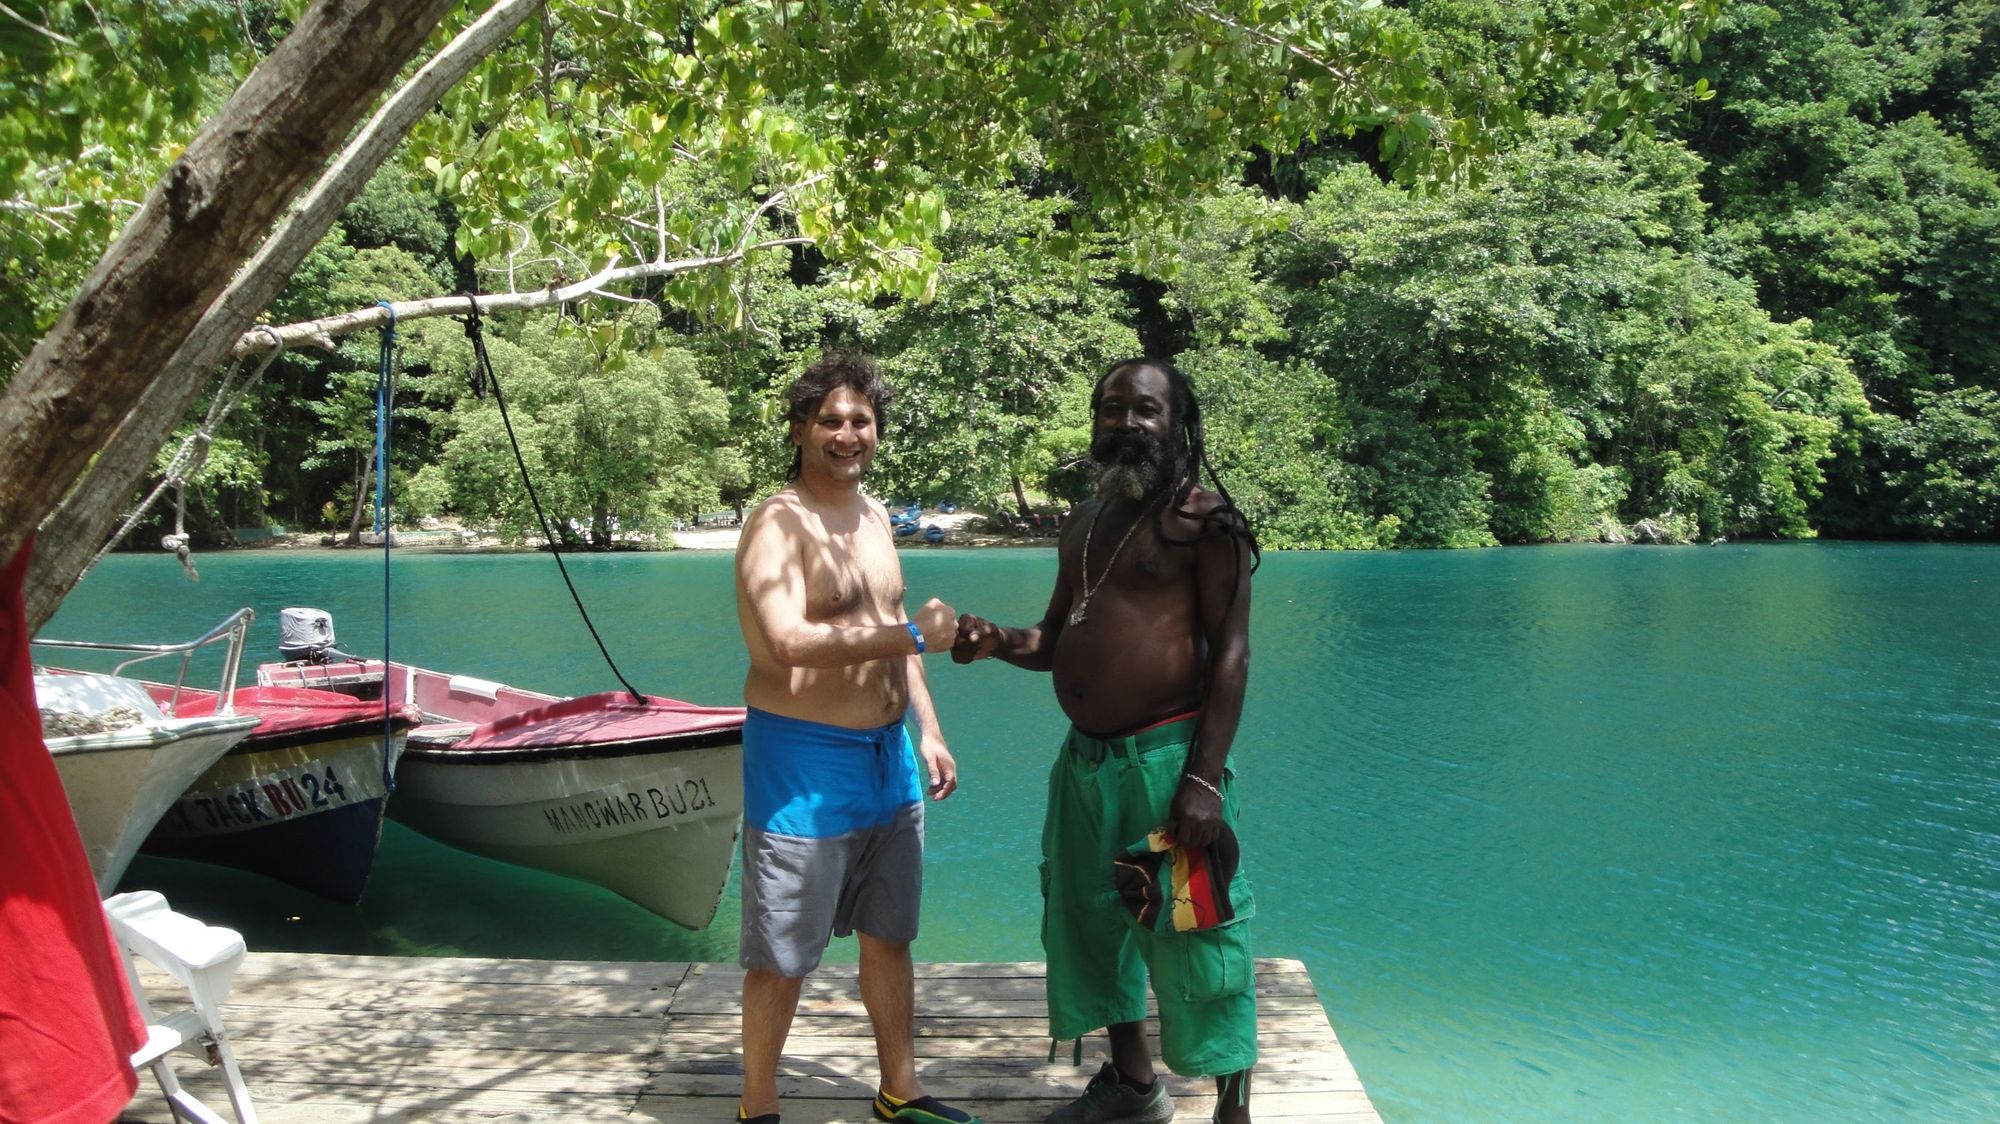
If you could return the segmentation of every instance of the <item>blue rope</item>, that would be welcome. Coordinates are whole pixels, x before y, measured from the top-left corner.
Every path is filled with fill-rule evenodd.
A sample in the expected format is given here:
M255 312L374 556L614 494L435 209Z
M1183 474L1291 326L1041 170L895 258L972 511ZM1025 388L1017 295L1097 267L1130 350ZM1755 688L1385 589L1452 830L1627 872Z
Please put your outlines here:
M378 534L384 533L387 498L388 457L391 424L392 370L397 318L392 305L385 301L377 301L378 305L387 311L390 320L381 330L380 360L376 393L376 497L374 530Z
M377 301L388 313L388 321L380 330L380 359L376 397L376 532L380 535L383 554L383 622L382 663L383 743L382 768L385 796L394 790L392 753L394 726L390 684L391 636L390 534L388 477L389 473L393 387L393 364L396 342L397 314L388 301Z

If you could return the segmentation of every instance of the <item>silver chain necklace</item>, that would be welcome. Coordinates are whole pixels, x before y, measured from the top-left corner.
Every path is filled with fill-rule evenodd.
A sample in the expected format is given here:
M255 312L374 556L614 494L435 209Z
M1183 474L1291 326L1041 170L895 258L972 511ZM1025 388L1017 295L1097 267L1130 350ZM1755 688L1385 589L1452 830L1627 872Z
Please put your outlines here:
M1083 545L1080 569L1081 595L1067 618L1067 625L1074 626L1081 624L1085 619L1089 600L1101 589L1108 578L1123 547L1150 510L1150 506L1140 512L1114 548L1105 568L1094 588L1090 584L1088 576L1088 556L1090 542L1105 505L1101 505L1094 513Z

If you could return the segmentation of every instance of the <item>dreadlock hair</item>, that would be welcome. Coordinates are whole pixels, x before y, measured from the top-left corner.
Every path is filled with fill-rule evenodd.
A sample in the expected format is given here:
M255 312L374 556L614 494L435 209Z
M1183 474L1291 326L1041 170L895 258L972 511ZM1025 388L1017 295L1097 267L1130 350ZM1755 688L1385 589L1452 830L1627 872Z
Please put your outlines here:
M881 377L876 361L871 356L856 350L837 348L822 352L786 389L788 434L799 424L809 422L827 396L839 387L845 387L868 399L880 433L886 408L893 399L893 391ZM787 480L796 480L802 469L802 450L796 445Z
M1207 456L1201 411L1191 380L1169 360L1143 356L1115 361L1093 387L1090 410L1095 418L1105 383L1121 371L1136 368L1151 368L1164 374L1170 387L1176 460L1181 476L1173 482L1170 504L1176 514L1202 524L1194 537L1185 541L1166 539L1179 545L1190 545L1217 534L1240 538L1248 544L1252 557L1252 573L1261 565L1261 551L1257 538ZM1221 502L1205 514L1197 514L1185 506L1204 469Z

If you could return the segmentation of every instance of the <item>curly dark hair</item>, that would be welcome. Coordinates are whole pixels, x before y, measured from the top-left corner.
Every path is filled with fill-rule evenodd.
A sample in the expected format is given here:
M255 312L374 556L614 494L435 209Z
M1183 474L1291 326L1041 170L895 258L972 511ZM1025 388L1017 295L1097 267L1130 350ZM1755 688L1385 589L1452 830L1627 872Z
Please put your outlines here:
M885 411L894 398L893 390L882 378L875 359L863 352L846 349L829 349L812 362L785 390L787 404L786 421L788 434L794 425L810 421L824 400L836 388L845 387L868 399L875 417L878 434L883 424ZM802 451L795 447L788 479L796 480L802 467Z

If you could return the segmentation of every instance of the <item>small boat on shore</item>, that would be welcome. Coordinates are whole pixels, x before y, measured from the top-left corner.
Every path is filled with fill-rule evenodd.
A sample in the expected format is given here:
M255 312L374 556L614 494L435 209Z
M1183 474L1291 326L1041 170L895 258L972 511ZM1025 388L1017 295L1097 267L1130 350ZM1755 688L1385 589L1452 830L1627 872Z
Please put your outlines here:
M657 696L614 693L561 698L489 681L390 662L386 688L392 703L415 705L423 714L401 758L389 815L429 837L472 853L601 885L686 928L703 929L714 918L736 848L743 803L741 769L742 707L706 707ZM379 701L385 689L383 662L348 658L329 662L298 660L259 666L259 686L324 689Z
M53 757L101 895L112 894L145 839L186 788L258 725L258 717L228 713L178 716L167 713L143 683L121 675L63 672L37 667L33 678L47 746ZM248 620L238 615L190 644L146 650L138 659L192 651L226 638L238 654ZM35 640L37 646L127 649L113 646ZM236 669L233 657L226 660L232 677Z

